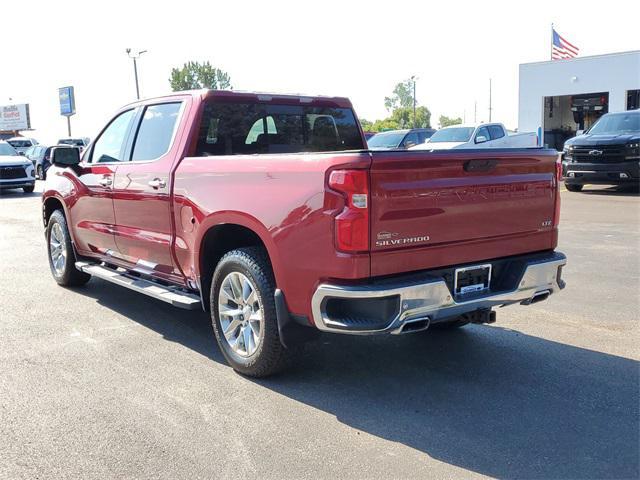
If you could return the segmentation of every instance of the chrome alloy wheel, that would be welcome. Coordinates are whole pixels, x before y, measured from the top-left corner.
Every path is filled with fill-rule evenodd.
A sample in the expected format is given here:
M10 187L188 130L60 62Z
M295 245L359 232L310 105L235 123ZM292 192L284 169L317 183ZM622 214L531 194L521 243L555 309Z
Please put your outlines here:
M63 276L67 257L67 250L62 229L59 223L54 223L51 229L49 241L49 248L52 266L57 276Z
M254 354L259 347L261 339L260 335L263 327L263 308L256 292L256 287L248 277L238 272L232 272L225 277L221 285L218 295L218 311L220 323L224 337L233 351L243 357L248 357Z

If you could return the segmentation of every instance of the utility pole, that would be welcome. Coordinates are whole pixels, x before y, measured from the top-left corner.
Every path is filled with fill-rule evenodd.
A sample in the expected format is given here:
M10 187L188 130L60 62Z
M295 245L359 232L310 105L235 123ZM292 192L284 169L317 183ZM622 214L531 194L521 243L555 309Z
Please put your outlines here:
M492 80L490 77L489 82L489 122L493 121L492 120Z
M477 124L477 101L478 100L474 101L474 124Z
M68 135L68 137L71 137L71 127L70 116L67 116Z
M137 63L137 59L143 54L147 52L147 50L138 51L137 53L132 53L132 49L127 47L126 52L131 59L132 57L134 68L134 72L136 89L136 93L137 99L140 99L139 84L138 80Z
M416 77L412 75L411 79L413 82L413 128L416 128Z

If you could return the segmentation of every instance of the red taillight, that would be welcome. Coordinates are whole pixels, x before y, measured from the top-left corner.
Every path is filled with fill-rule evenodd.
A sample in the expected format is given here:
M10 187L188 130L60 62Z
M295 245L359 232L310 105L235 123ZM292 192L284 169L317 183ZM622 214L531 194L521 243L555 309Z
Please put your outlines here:
M554 213L553 226L556 227L559 225L560 217L561 200L560 195L560 185L563 176L562 167L561 155L558 155L556 162L556 170L555 193L555 209Z
M368 170L336 170L330 173L329 182L330 188L345 195L345 206L343 210L335 219L335 230L336 246L338 250L352 252L369 250L369 212L368 207L369 203Z

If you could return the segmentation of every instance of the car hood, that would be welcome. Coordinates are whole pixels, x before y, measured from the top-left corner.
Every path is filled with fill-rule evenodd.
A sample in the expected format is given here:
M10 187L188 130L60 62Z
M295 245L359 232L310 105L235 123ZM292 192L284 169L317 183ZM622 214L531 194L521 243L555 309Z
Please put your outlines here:
M432 143L427 141L426 143L420 144L410 148L410 150L441 150L452 149L460 146L465 144L465 142L436 142Z
M632 133L630 134L584 134L570 139L565 142L565 146L575 145L586 146L609 145L616 145L629 143L635 141L640 141L640 133Z
M23 156L4 156L0 155L0 166L3 165L22 165L31 164L31 162Z

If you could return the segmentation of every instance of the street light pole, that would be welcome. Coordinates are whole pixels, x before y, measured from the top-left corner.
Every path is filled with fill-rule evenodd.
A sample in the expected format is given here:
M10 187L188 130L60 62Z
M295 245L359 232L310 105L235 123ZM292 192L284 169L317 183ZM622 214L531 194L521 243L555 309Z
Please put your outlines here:
M413 128L416 128L416 77L412 75L411 79L413 82Z
M137 99L140 99L139 84L138 77L137 64L137 60L142 54L148 52L145 50L139 51L136 53L132 53L131 49L127 47L126 52L131 59L132 57L134 68L134 72L136 89L136 93Z

